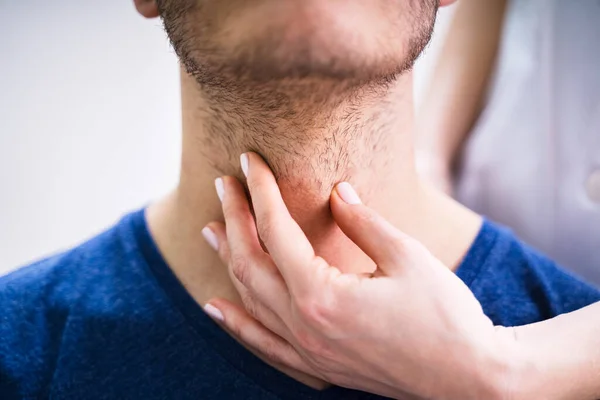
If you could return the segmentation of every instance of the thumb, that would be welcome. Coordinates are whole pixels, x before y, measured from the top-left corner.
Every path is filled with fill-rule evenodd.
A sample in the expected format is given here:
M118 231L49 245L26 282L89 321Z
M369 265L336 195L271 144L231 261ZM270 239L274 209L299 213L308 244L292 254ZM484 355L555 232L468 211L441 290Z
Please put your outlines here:
M407 252L416 241L393 226L376 212L362 203L357 193L349 183L344 182L337 184L333 191L330 200L330 207L335 220L342 231L377 264L379 269L386 275L391 275L401 271L404 263L408 262Z

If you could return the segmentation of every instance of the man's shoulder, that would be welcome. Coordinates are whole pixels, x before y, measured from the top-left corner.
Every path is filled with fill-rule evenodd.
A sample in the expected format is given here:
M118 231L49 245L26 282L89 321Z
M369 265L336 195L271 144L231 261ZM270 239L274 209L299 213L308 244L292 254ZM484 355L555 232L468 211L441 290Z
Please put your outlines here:
M20 268L0 278L0 301L6 306L9 302L17 301L22 305L34 303L43 299L45 306L52 305L54 299L64 298L68 301L74 300L71 296L76 295L78 287L85 284L90 280L96 280L104 275L115 273L113 267L127 258L127 250L122 239L120 229L122 221L100 234L69 250L42 259Z
M459 271L459 275L471 289L482 304L485 312L496 324L509 325L521 325L551 318L557 315L575 310L600 300L600 290L569 272L547 257L521 241L508 229L486 220L479 235Z
M133 220L128 216L112 229L71 250L24 267L0 279L0 399L54 398L151 399L204 397L209 398L273 398L241 370L233 367L231 363L258 365L242 348L206 315L159 257L158 249L154 248L142 214L137 214Z
M41 387L51 381L52 368L59 354L63 333L70 318L77 318L110 309L103 301L112 297L110 292L119 290L119 282L123 274L132 269L128 264L130 254L122 227L127 217L115 226L72 249L20 268L0 278L0 307L2 311L0 329L0 393L12 393L10 385L19 382L19 392L13 395L23 397L23 382L28 382L30 393L37 393Z

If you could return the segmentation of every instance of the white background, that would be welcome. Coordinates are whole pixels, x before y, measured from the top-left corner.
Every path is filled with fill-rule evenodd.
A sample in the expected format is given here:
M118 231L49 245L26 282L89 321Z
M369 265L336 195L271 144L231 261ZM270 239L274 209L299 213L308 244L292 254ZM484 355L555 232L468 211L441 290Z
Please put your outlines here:
M177 62L159 20L145 20L135 12L132 0L74 1L56 0L0 0L0 274L33 260L74 245L110 226L124 213L142 206L165 193L176 184L179 165L180 131L180 106ZM418 101L421 97L452 11L447 9L441 12L433 43L418 64L415 89Z

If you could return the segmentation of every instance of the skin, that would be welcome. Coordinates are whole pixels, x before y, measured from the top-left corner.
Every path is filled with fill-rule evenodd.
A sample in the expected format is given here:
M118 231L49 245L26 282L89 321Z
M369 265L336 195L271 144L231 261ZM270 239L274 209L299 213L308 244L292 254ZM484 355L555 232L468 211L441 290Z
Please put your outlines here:
M600 315L597 306L519 331L516 357L511 339L497 338L470 295L450 271L458 265L479 229L481 218L424 184L415 174L413 149L412 62L425 44L434 21L426 2L405 1L351 2L295 0L278 1L204 0L135 0L138 11L147 18L161 16L182 63L181 85L182 95L183 143L180 182L174 192L150 206L145 214L152 235L167 263L194 299L211 314L224 316L223 327L268 363L307 385L324 389L331 381L395 396L432 397L449 384L441 398L481 396L492 399L507 390L530 395L526 398L587 397L599 382L596 355L598 331L589 329ZM321 291L296 292L289 276L271 279L285 257L296 254L270 252L275 258L267 275L253 263L240 268L242 257L229 257L226 248L236 249L235 240L227 246L222 225L206 223L224 220L222 205L212 189L215 178L225 175L241 177L237 155L250 150L260 153L272 168L278 185L257 156L250 156L249 170L272 177L265 187L251 185L255 202L264 189L279 206L274 215L287 217L287 224L260 224L261 236L266 244L283 235L276 230L283 226L296 232L303 255L320 255L306 266L318 269L319 287L337 286L324 303ZM295 313L286 317L282 310L273 310L268 321L281 320L282 324L268 323L252 284L275 282L272 305L280 301ZM241 187L231 177L222 179L222 196L228 208L243 207ZM339 185L330 201L331 190L339 181L350 181L368 208L341 201ZM397 376L393 368L383 368L395 352L409 364L393 363L404 372L424 371L418 381ZM413 320L418 329L408 332L407 342L392 346L394 325ZM381 240L390 234L392 244L379 250L351 230L354 224ZM243 312L244 298L255 316L283 336L275 336ZM459 363L431 363L438 352L451 355ZM360 363L337 363L344 354L360 355L366 362ZM221 257L238 267L227 269L208 243L220 248ZM458 380L470 379L466 394L452 384ZM370 332L372 315L385 330ZM470 339L457 342L450 333L458 331ZM367 338L378 345L375 352L363 346ZM385 311L390 304L396 304L404 314ZM417 345L424 341L439 352L426 351ZM444 384L431 388L430 373ZM398 293L408 293L409 302L398 302ZM245 209L246 230L254 224ZM311 274L294 274L310 289L303 278ZM254 255L266 261L254 244ZM266 26L260 15L272 18ZM201 13L193 6L209 6ZM476 372L485 371L485 380Z
M348 184L337 185L331 197L331 211L341 230L376 262L377 268L372 274L346 274L316 255L314 248L290 215L267 165L255 154L248 154L247 182L256 219L256 227L242 187L237 180L227 177L217 184L227 225L212 223L208 228L218 237L220 257L230 265L230 272L247 309L275 334L270 333L244 314L242 309L224 300L214 300L209 303L227 315L222 322L243 340L273 355L277 354L282 362L336 384L398 398L456 398L466 395L462 379L468 369L492 365L501 356L487 351L497 348L495 329L468 288L420 244L402 233L374 212L361 204L358 196ZM470 391L464 398L497 398L494 391L480 375L466 390ZM422 307L440 310L438 314L452 318L424 319L417 311ZM423 340L423 332L441 332L441 335ZM440 296L431 296L431 290L444 288ZM497 373L501 377L504 366L497 362ZM393 324L402 316L401 327ZM268 253L261 248L259 235ZM407 301L399 301L398 293ZM423 349L419 352L409 351L415 348ZM219 319L210 306L208 310ZM407 254L404 249L415 249Z
M334 185L341 181L352 181L362 200L395 226L418 240L450 270L456 268L469 248L481 225L480 217L422 182L414 169L414 114L412 98L412 63L428 40L435 18L435 1L381 0L374 2L355 1L289 0L218 1L162 0L157 3L139 0L136 5L141 14L148 17L161 16L181 62L182 124L182 148L180 181L174 191L148 207L146 217L152 237L170 268L197 303L204 307L211 298L225 299L240 307L244 304L224 264L203 238L203 228L211 221L224 219L221 205L213 189L215 178L225 175L240 177L238 154L252 150L260 154L272 168L288 210L305 234L317 254L346 273L371 274L377 266L363 250L347 237L337 223L329 207L329 196ZM321 376L277 362L248 346L252 351L272 366L312 388L322 389L331 384ZM269 23L264 24L263 15L270 15Z
M223 177L216 182L227 225L215 222L206 227L218 238L213 244L229 270L238 291L245 300L246 310L223 299L212 299L205 309L213 318L268 358L342 386L366 390L396 398L471 399L598 399L600 391L600 303L542 322L515 328L494 327L469 289L422 245L404 234L363 204L348 183L338 184L331 194L330 205L334 218L346 235L376 262L377 268L373 274L346 274L317 255L307 238L288 212L276 182L268 167L257 154L242 155L242 168L245 173L256 220L252 216L243 187L234 177Z

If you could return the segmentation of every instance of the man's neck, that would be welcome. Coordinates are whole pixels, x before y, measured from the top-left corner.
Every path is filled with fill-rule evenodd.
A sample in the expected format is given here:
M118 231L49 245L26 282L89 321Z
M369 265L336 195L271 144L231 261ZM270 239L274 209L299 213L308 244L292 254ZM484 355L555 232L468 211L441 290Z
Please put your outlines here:
M349 181L356 188L364 202L376 210L400 229L420 240L449 267L456 267L479 229L479 218L421 183L415 174L413 154L413 132L412 74L408 72L394 81L370 86L345 86L338 82L282 82L246 89L199 88L192 78L182 72L183 139L181 183L171 196L149 208L147 216L152 233L167 262L200 304L215 296L237 299L224 266L219 261L215 252L204 243L200 231L211 220L222 220L221 206L214 190L214 179L225 174L240 176L239 154L250 150L261 154L271 166L277 178L284 199L292 215L302 228L320 256L347 272L367 272L375 266L337 227L328 209L328 199L333 186L340 181Z
M214 179L225 174L241 177L238 155L249 150L260 153L272 167L288 208L315 248L316 253L345 272L371 272L375 267L371 260L340 231L332 217L328 205L331 189L339 181L350 181L365 203L376 210L396 226L425 244L435 255L452 268L457 266L479 229L480 219L448 198L422 185L416 176L413 157L413 134L412 77L410 71L394 81L370 87L345 87L338 82L284 83L247 89L237 88L230 90L207 88L200 89L192 78L182 72L183 138L182 168L179 186L173 194L148 208L146 215L151 232L166 261L191 295L202 305L215 296L239 301L225 267L202 238L201 230L209 221L222 220L221 206L214 189ZM326 384L300 373L282 368L288 375L316 388L323 388Z

